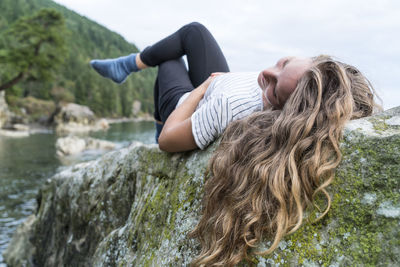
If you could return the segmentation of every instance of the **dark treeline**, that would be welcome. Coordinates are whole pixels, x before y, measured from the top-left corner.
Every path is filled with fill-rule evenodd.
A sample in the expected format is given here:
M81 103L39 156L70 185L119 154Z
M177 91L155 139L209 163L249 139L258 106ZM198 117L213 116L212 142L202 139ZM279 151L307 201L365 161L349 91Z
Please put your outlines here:
M98 116L130 116L133 100L139 100L142 104L142 112L153 112L153 83L155 75L155 69L149 69L130 76L124 84L117 85L107 79L102 78L90 68L89 61L93 58L103 58L116 57L139 51L134 45L129 43L119 35L90 20L75 13L49 0L0 0L0 52L6 50L10 43L7 32L15 22L23 16L29 16L44 8L51 8L61 13L65 21L66 31L62 33L65 44L65 54L60 65L55 73L51 79L40 79L30 78L18 83L6 90L7 99L10 104L17 103L19 99L29 96L45 100L60 101L68 101L89 106ZM12 63L0 62L0 85L18 74Z

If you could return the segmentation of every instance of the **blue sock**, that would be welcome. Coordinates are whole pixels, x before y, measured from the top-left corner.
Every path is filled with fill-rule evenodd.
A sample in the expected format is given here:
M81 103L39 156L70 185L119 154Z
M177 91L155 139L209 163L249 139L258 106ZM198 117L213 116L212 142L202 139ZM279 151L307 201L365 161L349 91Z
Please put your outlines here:
M113 59L95 60L90 61L91 66L101 75L104 77L109 78L115 82L120 83L124 82L128 75L132 72L136 72L140 71L136 64L136 53L126 56Z

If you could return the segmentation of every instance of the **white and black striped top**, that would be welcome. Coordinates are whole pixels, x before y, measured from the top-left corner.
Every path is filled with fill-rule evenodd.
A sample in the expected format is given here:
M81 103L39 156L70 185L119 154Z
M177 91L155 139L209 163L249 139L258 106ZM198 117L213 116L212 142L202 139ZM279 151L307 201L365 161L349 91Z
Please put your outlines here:
M200 149L204 149L213 141L221 135L230 122L246 117L252 113L263 109L262 92L258 84L257 79L259 73L228 73L215 78L208 87L203 99L199 103L195 111L191 117L192 127L192 131L196 144Z

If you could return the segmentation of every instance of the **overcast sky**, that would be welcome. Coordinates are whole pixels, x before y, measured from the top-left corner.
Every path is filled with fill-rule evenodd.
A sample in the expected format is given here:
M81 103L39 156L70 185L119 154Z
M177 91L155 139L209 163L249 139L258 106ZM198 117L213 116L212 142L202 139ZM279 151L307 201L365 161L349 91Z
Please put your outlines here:
M368 77L383 100L384 109L400 106L400 0L336 0L332 1L314 0L283 0L279 1L259 0L196 0L151 0L147 1L123 0L54 0L57 2L95 21L120 34L128 41L135 44L140 50L175 31L184 24L194 21L202 22L213 34L219 43L230 65L231 71L259 71L274 64L281 57L290 55L301 56L314 56L320 54L332 55L345 62L356 66Z

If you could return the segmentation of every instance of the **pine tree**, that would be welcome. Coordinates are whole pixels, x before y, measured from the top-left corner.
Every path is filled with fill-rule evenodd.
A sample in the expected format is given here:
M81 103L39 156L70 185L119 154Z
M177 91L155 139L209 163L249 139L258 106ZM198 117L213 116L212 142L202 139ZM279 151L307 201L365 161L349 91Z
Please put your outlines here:
M53 77L56 69L59 67L66 55L66 51L64 43L64 37L66 33L64 18L60 13L53 9L41 9L33 15L22 17L15 22L6 32L7 39L7 44L5 49L0 50L0 64L5 64L9 72L14 73L11 79L5 80L3 77L0 81L0 91L7 89L24 80L33 80L50 81Z

